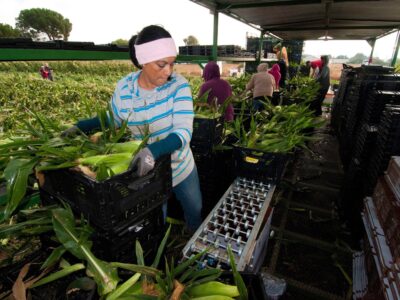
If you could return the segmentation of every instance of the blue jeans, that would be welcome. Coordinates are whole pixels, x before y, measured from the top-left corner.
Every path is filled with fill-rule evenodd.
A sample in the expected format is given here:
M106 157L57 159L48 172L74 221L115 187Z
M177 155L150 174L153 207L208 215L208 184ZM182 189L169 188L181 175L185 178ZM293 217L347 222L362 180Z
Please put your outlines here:
M264 107L263 103L260 101L265 101L265 97L261 96L260 96L253 98L252 107L254 111L258 111L263 109Z
M173 187L173 191L177 200L179 201L183 209L184 214L187 227L191 230L195 230L201 225L202 221L201 215L202 205L202 197L200 189L199 179L197 169L195 165L194 168L190 175L180 183L177 186Z

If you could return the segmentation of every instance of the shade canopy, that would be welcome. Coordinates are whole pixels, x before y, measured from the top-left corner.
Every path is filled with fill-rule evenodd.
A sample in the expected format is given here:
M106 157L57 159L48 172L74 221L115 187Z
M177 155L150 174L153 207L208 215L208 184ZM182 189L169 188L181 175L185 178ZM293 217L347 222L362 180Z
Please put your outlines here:
M322 38L344 40L367 40L374 39L400 28L400 1L396 0L364 1L334 0L324 0L320 1L314 0L299 1L295 0L266 0L262 1L230 0L191 0L191 1L239 20L266 33L270 33L286 40L314 40Z

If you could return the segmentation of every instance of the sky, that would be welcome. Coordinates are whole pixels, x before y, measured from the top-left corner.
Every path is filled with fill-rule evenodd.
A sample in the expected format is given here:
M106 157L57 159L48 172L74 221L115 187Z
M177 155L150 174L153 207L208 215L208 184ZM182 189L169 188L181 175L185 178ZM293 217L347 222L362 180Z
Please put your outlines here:
M184 46L183 39L191 35L195 36L202 45L212 44L213 38L213 16L209 10L188 0L63 0L0 0L0 23L7 24L15 27L15 20L21 10L33 8L46 8L60 13L64 18L68 18L73 26L70 34L69 41L80 41L93 42L97 44L107 44L119 38L127 40L147 25L155 24L162 25L170 32L178 46ZM369 56L371 48L366 41L306 41L303 52L310 55L319 56L323 54L329 54L333 56L344 55L351 57L358 53L362 53ZM224 15L219 14L219 24L218 45L236 45L246 47L246 35L259 36L259 31L243 23ZM375 48L374 55L386 60L391 58L395 43L396 33L377 41Z

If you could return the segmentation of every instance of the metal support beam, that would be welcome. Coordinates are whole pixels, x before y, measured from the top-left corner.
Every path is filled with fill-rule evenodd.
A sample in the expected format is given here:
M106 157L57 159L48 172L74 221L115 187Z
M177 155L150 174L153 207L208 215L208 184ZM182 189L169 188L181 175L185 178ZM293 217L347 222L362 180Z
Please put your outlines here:
M249 8L271 7L278 6L290 6L294 5L315 4L319 4L322 2L319 0L279 0L277 1L259 2L248 3L226 4L219 4L217 7L219 11L230 10L234 9Z
M258 50L257 54L256 59L257 64L259 64L261 60L261 56L263 47L263 39L264 33L265 32L261 31L259 41Z
M332 3L329 2L325 3L325 28L326 26L325 35L325 39L328 39L328 31L329 33L328 29L330 24L330 18L331 4Z
M391 65L393 67L394 67L396 63L399 50L400 42L400 30L397 31L396 44L392 58Z
M218 50L218 28L219 12L216 10L218 9L214 9L213 15L214 13L213 34L213 41L212 54L212 58L215 62L217 60Z
M373 39L367 40L368 44L371 46L371 50L368 62L371 63L372 63L373 58L373 54L375 46L376 39L374 37Z
M342 30L340 29L347 30L358 30L379 29L392 29L397 27L399 25L395 24L390 24L392 25L377 25L355 26L329 26L327 29L326 26L319 26L311 27L313 26L291 27L275 27L270 25L267 29L274 32L279 31L301 31L308 30L312 31L317 30Z

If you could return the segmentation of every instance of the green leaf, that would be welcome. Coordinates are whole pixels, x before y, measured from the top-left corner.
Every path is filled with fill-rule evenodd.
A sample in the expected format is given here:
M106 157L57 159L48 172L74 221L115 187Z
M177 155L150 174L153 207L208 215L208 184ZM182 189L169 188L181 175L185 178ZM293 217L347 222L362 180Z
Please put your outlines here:
M190 258L191 259L186 260L178 265L175 269L174 272L173 277L175 277L180 274L184 271L201 257L209 250L207 249L206 249L201 252L198 253Z
M65 247L62 245L54 249L50 255L43 264L40 269L42 270L53 265L59 261L62 256L66 251Z
M153 267L149 267L141 265L132 264L116 262L112 262L111 261L110 266L123 269L128 270L135 272L141 273L141 274L150 276L154 277L159 274L161 275L162 273L163 272Z
M171 229L171 225L170 224L158 248L156 256L151 266L155 268L157 268L162 254L164 250L166 244L169 236L170 234Z
M139 241L137 240L136 239L135 247L136 257L138 265L144 266L145 265L144 260L143 250Z
M74 217L70 208L58 208L53 210L53 224L57 237L67 250L71 252L75 256L80 259L85 259L88 263L88 271L92 273L97 284L99 294L104 295L114 290L119 280L116 269L112 267L108 264L96 258L91 251L91 243L87 240L88 234L88 230L84 228L80 230L81 235L77 235L79 231L75 227Z
M227 250L229 257L231 267L235 283L238 289L240 294L239 299L242 300L248 300L248 293L247 288L240 274L237 270L233 252L232 251L230 244L228 244Z
M122 284L109 294L107 295L106 300L114 300L119 299L119 297L133 285L138 281L141 275L140 273L136 273L130 278Z
M8 219L12 214L19 204L25 195L27 188L28 182L28 178L32 171L38 160L35 158L29 160L27 159L14 159L10 161L4 171L4 176L7 182L7 204L4 210L4 219Z
M47 277L43 278L32 285L31 288L33 288L46 284L64 277L67 276L72 273L80 270L85 269L85 267L82 263L78 263L65 268L61 270L51 274Z

